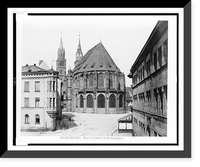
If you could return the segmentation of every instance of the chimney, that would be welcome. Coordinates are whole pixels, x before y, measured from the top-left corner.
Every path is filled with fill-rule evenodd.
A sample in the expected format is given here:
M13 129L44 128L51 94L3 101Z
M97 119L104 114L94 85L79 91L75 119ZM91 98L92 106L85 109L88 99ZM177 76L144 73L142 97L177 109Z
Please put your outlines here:
M44 60L39 60L39 66L43 61Z

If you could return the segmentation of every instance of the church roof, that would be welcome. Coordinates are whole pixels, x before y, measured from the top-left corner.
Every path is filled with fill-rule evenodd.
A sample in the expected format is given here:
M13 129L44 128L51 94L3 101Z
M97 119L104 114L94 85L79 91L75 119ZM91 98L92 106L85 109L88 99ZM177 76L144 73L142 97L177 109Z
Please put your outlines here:
M115 71L120 72L120 69L118 68L113 60L101 42L100 42L88 51L79 62L74 69L73 72L75 74L83 72L94 71L107 71L105 70L111 71Z

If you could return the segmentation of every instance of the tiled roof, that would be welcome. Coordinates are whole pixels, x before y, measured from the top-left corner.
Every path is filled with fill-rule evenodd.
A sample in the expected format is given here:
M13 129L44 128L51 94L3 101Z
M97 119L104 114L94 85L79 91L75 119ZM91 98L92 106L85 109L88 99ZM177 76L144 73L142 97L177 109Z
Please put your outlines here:
M44 68L39 67L34 64L35 65L30 65L22 66L22 74L26 74L25 73L27 74L40 73L58 73L58 72L52 69L48 70L42 69Z
M83 57L74 69L73 72L74 74L83 72L94 71L102 71L106 70L111 71L115 71L120 72L120 70L116 65L112 58L111 58L109 54L101 42L100 42L88 51Z

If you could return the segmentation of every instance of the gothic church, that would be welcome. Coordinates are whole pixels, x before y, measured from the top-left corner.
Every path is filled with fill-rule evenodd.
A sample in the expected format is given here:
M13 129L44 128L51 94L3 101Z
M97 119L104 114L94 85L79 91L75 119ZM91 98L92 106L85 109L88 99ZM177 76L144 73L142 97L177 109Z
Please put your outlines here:
M65 50L63 46L62 36L61 38L60 45L58 51L58 57L56 63L56 69L59 73L59 77L62 79L63 85L62 83L63 101L64 106L67 112L71 112L90 113L110 114L125 113L125 75L120 70L115 63L102 43L100 42L89 50L83 57L80 40L80 34L79 37L78 47L76 53L76 59L74 63L74 69L69 69L66 76L66 67Z

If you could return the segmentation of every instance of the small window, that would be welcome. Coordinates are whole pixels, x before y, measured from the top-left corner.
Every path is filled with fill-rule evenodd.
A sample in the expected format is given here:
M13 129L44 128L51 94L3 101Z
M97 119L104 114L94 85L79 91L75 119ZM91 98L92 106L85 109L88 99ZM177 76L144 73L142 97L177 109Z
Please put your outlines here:
M35 97L35 107L39 107L40 99L38 96L36 99Z
M24 107L29 107L29 98L24 98Z
M27 113L25 116L25 124L29 124L29 115Z
M87 64L85 64L83 68L85 69L87 66Z
M53 81L53 91L55 91L55 81Z
M40 81L35 81L35 92L40 92Z
M50 109L52 107L51 103L52 105L52 98L49 98L49 105Z
M53 98L53 108L55 108L55 98Z
M24 82L24 92L29 92L29 82Z
M91 66L91 68L93 68L95 64L94 62Z
M35 124L40 124L40 117L37 113L35 116Z
M146 67L147 75L148 77L150 74L150 58L146 63Z

